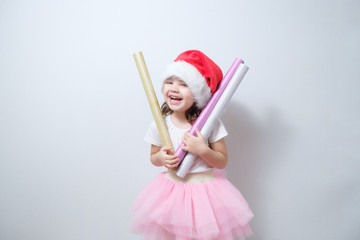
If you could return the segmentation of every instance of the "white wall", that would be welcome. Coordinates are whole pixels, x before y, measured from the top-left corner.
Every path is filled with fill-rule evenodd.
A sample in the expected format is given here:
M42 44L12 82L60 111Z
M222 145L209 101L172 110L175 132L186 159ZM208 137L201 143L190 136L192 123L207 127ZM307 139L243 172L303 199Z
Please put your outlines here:
M204 1L144 1L88 1L2 0L0 4L0 239L9 240L141 239L128 231L131 218L128 210L139 191L162 169L154 167L148 162L149 147L142 139L152 118L132 55L135 51L143 51L154 85L158 88L158 79L165 65L183 51L189 49L200 49L206 53L226 71L237 56L243 58L250 69L222 118L231 134L227 139L231 159L227 169L229 178L240 190L249 202L255 214L252 224L254 233L253 240L351 240L360 239L360 188L359 165L360 119L359 105L360 69L360 3L354 0L300 1Z

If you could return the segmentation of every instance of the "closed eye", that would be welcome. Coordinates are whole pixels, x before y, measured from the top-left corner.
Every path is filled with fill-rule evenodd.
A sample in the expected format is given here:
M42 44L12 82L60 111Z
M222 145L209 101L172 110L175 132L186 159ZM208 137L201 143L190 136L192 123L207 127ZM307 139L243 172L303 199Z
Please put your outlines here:
M184 81L180 80L179 82L180 86L187 87L188 86Z

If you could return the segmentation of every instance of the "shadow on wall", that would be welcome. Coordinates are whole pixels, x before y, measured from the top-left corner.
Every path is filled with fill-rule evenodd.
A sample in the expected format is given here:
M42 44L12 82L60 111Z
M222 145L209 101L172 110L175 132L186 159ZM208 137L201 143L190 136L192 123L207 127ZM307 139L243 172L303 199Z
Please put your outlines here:
M267 204L267 195L271 190L268 185L270 178L275 174L271 172L275 166L280 164L283 159L281 156L286 150L291 138L291 130L289 126L284 123L279 112L275 109L269 109L266 115L262 119L257 119L250 111L240 104L235 102L230 102L227 108L232 111L225 111L222 117L222 120L229 134L226 140L229 156L229 161L226 170L229 181L240 190L252 209L255 216L251 223L254 233L251 239L256 240L266 239L266 231L268 223L268 218L266 214Z

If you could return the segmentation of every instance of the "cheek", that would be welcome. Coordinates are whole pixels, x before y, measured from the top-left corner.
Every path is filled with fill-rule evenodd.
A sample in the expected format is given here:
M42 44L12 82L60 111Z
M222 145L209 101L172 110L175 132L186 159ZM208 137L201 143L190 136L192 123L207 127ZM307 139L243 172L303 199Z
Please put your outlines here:
M163 95L166 95L167 91L167 90L166 86L163 86L162 91Z
M186 97L189 99L193 99L193 95L191 91L189 90L187 90L186 93Z

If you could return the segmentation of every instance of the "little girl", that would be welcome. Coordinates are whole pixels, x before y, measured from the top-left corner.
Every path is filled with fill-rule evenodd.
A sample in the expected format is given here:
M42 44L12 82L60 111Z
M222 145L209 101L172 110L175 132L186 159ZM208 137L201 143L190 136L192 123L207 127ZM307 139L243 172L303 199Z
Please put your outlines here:
M146 239L167 240L191 240L195 239L204 240L224 240L243 239L251 234L251 230L248 224L253 215L247 203L240 193L224 176L218 169L224 169L228 160L226 145L224 138L227 134L225 127L219 119L208 139L205 139L197 129L197 137L191 135L188 131L216 89L223 76L221 70L213 61L200 51L192 50L180 54L167 68L163 80L163 93L165 101L161 108L174 147L180 146L182 141L185 145L183 149L197 156L189 172L184 179L177 177L175 170L179 162L178 156L167 154L171 147L167 146L162 146L160 136L153 121L144 139L151 144L150 160L154 166L164 166L168 170L159 175L147 185L134 202L132 209L135 217L132 223L132 229L137 232L143 233Z

